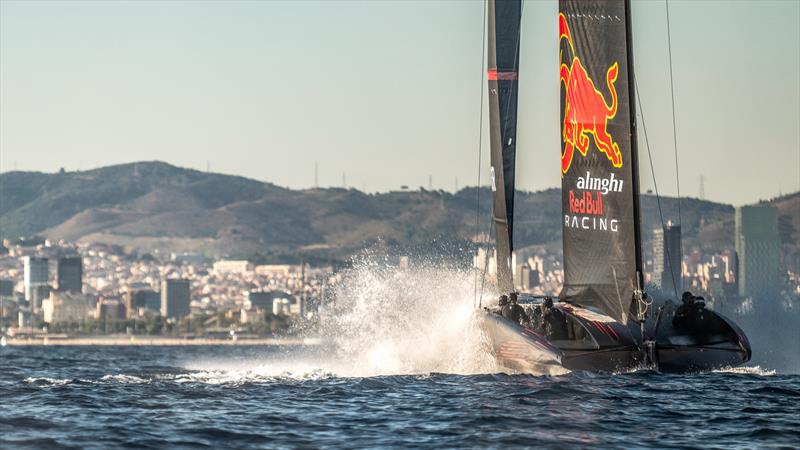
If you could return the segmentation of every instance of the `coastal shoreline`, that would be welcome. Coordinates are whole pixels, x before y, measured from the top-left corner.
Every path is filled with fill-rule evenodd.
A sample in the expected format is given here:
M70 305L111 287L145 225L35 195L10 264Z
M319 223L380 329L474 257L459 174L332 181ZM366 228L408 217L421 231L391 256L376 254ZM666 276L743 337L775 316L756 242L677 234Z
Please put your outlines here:
M132 336L118 337L90 337L44 337L6 338L5 344L9 346L315 346L320 344L320 340L315 338L300 338L294 339L280 338L245 338L229 339L195 338L147 337Z

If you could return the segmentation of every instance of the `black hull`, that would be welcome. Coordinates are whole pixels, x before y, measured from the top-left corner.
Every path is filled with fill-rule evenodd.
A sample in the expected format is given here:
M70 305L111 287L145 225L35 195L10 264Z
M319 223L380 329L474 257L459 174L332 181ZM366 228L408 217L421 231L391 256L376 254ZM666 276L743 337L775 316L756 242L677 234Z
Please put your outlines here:
M706 311L712 323L711 332L695 333L675 329L665 317L671 317L672 310L666 307L645 322L645 335L650 342L649 346L643 342L640 325L634 323L627 326L573 305L557 304L573 328L569 339L551 340L542 333L511 321L488 309L477 311L486 343L500 366L516 371L540 374L556 374L568 371L623 372L646 368L672 373L701 372L740 365L750 360L751 353L749 343L744 334L736 325L712 311Z

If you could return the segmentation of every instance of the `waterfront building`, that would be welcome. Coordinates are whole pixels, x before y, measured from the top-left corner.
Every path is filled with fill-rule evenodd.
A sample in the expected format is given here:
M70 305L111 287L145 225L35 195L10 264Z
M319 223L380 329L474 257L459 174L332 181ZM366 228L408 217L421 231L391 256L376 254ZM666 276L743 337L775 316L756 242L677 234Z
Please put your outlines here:
M17 309L16 297L14 291L14 284L13 280L5 279L0 279L0 318L4 318L13 317Z
M264 320L267 316L276 315L303 314L303 308L302 301L287 292L278 290L274 290L265 292L257 291L246 291L242 307L240 319L242 323L250 323Z
M102 298L97 302L96 309L96 316L98 320L120 320L126 318L126 311L124 303L118 299L110 298Z
M243 308L247 310L254 310L258 309L269 310L271 311L273 307L273 302L275 298L284 296L276 294L278 291L263 292L257 291L246 291L244 297ZM279 294L285 294L284 292Z
M777 209L766 204L737 207L735 214L735 244L737 260L737 278L739 295L743 297L764 297L775 294L780 288L780 255L781 245L778 227L778 218Z
M49 286L49 266L48 259L39 257L30 256L26 256L23 258L24 266L24 283L25 299L31 303L33 290L39 286Z
M681 227L668 222L663 228L656 228L653 232L653 264L652 279L653 283L659 287L664 294L669 295L676 295L680 296L683 290L682 285L682 268Z
M29 309L22 307L18 309L18 328L24 329L25 328L31 328L33 320Z
M148 311L152 313L159 314L161 310L161 297L160 293L151 289L137 289L129 288L124 295L124 304L127 318L135 318L147 315Z
M83 269L82 258L79 256L58 257L57 264L56 289L60 291L82 292L82 279Z
M31 296L29 300L29 305L33 314L40 314L42 309L43 301L50 297L51 291L51 287L48 285L37 285L31 289Z
M190 314L191 290L189 279L163 279L161 283L161 315L166 318L180 319Z
M43 301L42 308L44 315L44 322L49 324L61 322L72 322L84 320L94 315L96 302L93 298L80 292L62 291L51 291L49 298Z

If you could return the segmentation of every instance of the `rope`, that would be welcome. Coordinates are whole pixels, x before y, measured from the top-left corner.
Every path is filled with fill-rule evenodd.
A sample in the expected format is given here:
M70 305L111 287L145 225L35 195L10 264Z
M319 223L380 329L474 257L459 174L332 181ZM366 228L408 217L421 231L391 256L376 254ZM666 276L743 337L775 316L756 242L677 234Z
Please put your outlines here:
M666 17L668 41L669 64L670 82L670 88L672 112L673 138L674 155L676 175L676 179L678 203L678 220L682 230L681 194L680 187L678 152L677 140L676 121L673 69L671 45L671 33L669 13L669 0L665 0ZM681 240L680 259L682 262L682 242ZM680 280L681 282L681 290L683 290L682 275ZM673 284L675 287L675 282L673 279Z
M487 11L487 2L484 2L483 17L483 31L481 43L482 51L480 69L480 90L481 94L480 99L479 128L477 171L476 200L476 221L475 232L476 240L479 236L480 230L480 203L481 181L482 138L483 126L483 115L484 93L485 90L483 85L485 69L484 70L486 46L486 31L487 25L486 21ZM478 299L477 302L478 307L480 307L481 299L478 298L478 275L476 271L474 286L474 299ZM480 243L478 243L477 248L480 248Z
M641 101L640 91L638 87L638 82L634 77L635 91L635 95L639 112L641 116L642 128L644 135L651 171L653 179L654 188L656 195L658 208L662 229L663 230L665 223L662 209L661 198L658 188L656 175L654 170L654 166L647 132L645 119ZM664 245L664 249L667 254L667 259L670 271L670 275L672 279L672 285L675 292L676 300L678 299L677 283L675 282L674 271L671 265L672 259L669 254L669 250L668 246Z

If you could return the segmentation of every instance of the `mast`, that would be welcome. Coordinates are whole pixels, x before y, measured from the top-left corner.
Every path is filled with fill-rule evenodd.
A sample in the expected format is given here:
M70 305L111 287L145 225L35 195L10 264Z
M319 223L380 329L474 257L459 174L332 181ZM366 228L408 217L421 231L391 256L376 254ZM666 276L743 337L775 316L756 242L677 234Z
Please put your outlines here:
M521 0L488 0L488 32L487 73L489 97L489 104L492 190L493 194L493 215L496 239L497 280L499 289L506 293L514 291L511 257L513 250L513 231L517 106L518 69L521 11Z
M631 15L631 5L630 0L625 0L626 36L627 61L628 69L628 85L629 95L631 146L631 169L633 200L633 207L635 258L635 263L638 287L640 291L644 289L643 275L644 271L642 258L643 253L641 229L640 184L638 154L638 140L636 116L636 87L634 70ZM640 310L641 305L637 302L632 312L638 317L645 312Z

